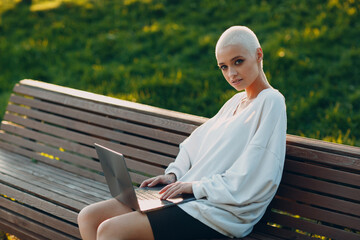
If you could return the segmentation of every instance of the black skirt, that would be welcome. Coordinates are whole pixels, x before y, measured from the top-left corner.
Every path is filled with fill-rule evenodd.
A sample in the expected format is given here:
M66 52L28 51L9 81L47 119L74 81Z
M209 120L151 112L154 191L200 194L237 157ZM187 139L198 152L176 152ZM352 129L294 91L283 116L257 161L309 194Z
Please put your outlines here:
M176 205L174 206L150 212L147 213L148 218L154 235L155 240L174 240L197 239L226 238L226 236L209 227L191 216L184 211Z

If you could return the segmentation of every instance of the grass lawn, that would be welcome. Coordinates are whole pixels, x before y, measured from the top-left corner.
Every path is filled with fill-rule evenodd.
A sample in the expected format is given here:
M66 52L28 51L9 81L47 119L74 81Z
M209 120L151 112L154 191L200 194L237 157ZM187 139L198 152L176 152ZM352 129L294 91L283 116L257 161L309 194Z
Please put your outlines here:
M236 93L224 80L216 64L214 49L217 39L224 30L233 25L247 25L258 35L264 51L264 69L271 84L282 92L286 99L288 118L288 133L345 144L360 146L360 20L359 16L360 0L295 0L289 1L271 0L198 0L9 0L0 0L0 121L3 115L12 89L15 83L24 78L34 79L179 111L210 117L214 115L226 100Z
M286 96L288 118L288 133L341 143L360 146L360 84L359 77L360 55L359 38L360 34L359 1L351 0L331 0L327 1L309 0L278 1L174 0L124 0L120 1L60 0L47 1L43 0L8 0L0 2L0 119L4 112L11 89L21 79L30 78L184 112L210 117L214 115L225 101L236 93L225 81L216 65L214 47L220 34L230 25L247 25L257 34L264 50L264 69L271 84Z

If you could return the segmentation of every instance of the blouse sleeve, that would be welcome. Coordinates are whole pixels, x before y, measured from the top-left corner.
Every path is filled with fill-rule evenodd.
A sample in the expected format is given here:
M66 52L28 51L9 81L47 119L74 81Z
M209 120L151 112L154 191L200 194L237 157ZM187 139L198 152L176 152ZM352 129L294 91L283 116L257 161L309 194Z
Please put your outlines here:
M285 154L286 138L286 113L284 100L279 98L281 100L269 101L265 102L262 109L262 115L259 121L257 131L248 145L241 155L236 159L231 167L222 174L218 174L208 177L204 177L199 181L193 183L193 190L194 194L197 199L204 198L212 202L221 204L246 205L255 202L262 202L266 201L274 195L281 179Z
M192 132L190 136L181 143L179 147L179 152L174 162L170 163L166 169L164 174L173 173L176 175L177 179L180 179L191 167L193 163L196 159L196 156L198 152L198 147L204 139L204 135L207 131L209 126L211 126L212 122L216 121L232 104L236 95L223 105L223 106L216 115L207 121Z

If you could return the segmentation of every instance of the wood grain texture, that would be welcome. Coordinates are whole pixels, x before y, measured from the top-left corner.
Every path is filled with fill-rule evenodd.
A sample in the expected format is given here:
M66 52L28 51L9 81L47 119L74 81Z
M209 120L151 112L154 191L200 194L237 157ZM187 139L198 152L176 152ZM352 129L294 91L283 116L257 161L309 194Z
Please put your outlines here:
M51 110L53 112L59 113L63 116L82 121L87 122L114 129L125 130L130 133L142 135L147 137L174 144L180 144L184 140L186 136L166 131L159 128L148 127L137 123L133 123L126 119L121 119L120 116L111 116L97 112L95 113L90 109L75 109L71 106L62 106L57 103L44 101L44 100L26 98L22 96L16 95L13 94L10 99L10 102L20 105L26 106L40 110L47 111Z
M94 147L95 142L123 153L134 184L138 184L150 176L162 174L164 170L175 158L179 150L178 145L194 130L208 119L167 110L37 81L23 80L14 87L0 130L0 229L15 233L26 239L80 239L76 221L77 213L86 205L109 198L110 196ZM291 135L287 135L286 157L283 177L277 193L266 213L246 240L285 239L314 239L313 237L325 236L334 239L360 239L360 148L325 142Z
M149 113L154 116L160 116L164 118L177 120L178 121L191 124L199 125L206 121L207 119L203 117L178 112L146 105L113 98L101 95L79 90L56 85L43 82L26 79L20 81L20 85L32 87L36 89L42 89L51 92L63 94L65 93L69 96L73 96L79 98L96 102L105 103L112 105L118 108L130 109L139 112L144 112Z
M46 238L39 235L33 232L26 229L20 227L20 226L10 222L4 219L1 219L0 224L0 229L6 232L16 236L21 239L34 240L46 240Z
M29 97L35 97L39 99L55 102L63 105L81 109L88 109L91 111L98 112L107 115L117 117L121 116L121 118L132 121L143 122L150 126L163 128L185 134L191 133L197 126L191 123L187 123L186 121L177 121L173 118L166 115L161 114L162 111L154 108L154 112L146 111L146 115L143 110L135 109L131 109L129 110L127 102L122 105L116 104L117 100L112 98L107 102L102 102L106 104L98 104L99 100L99 97L94 95L93 99L83 99L81 95L75 96L70 95L69 92L58 93L41 90L35 88L18 85L15 86L13 91L19 94L22 94ZM189 117L190 119L194 117Z
M31 208L24 205L4 198L0 198L0 206L7 211L11 211L15 213L20 213L21 211L22 216L26 217L26 219L32 219L39 223L41 225L46 225L51 228L63 232L67 233L71 235L76 236L80 238L79 231L76 225L71 224L67 223L67 224L63 221L56 218L48 217L44 217L44 214ZM2 219L3 222L6 219ZM23 239L27 239L25 236ZM16 235L16 236L21 237L21 236Z

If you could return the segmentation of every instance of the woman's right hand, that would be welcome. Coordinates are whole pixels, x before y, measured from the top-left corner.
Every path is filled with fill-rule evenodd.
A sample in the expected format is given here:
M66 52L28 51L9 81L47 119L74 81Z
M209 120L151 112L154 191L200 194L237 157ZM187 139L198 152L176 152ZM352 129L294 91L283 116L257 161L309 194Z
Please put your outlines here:
M153 187L157 185L158 184L163 184L167 185L176 182L176 176L174 173L170 173L165 175L160 175L146 180L141 183L140 187Z

